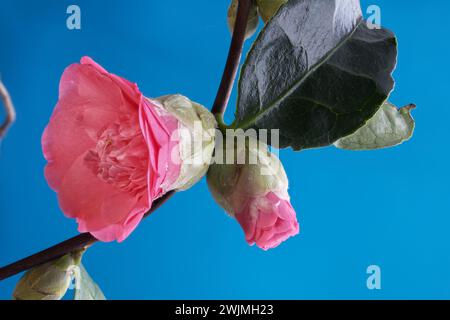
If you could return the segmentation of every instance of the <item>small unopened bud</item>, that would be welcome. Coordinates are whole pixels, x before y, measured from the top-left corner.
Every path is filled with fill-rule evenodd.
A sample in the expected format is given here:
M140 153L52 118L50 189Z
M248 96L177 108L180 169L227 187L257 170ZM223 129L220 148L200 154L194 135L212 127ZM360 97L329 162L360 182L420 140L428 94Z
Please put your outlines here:
M36 267L26 272L17 284L12 297L16 300L60 300L66 293L75 274L81 259L81 255L80 251L75 253L66 255L58 259Z
M259 19L256 4L255 6L254 1L252 1L249 15L247 25L245 36L245 40L253 36L257 29L259 21ZM238 6L238 0L232 0L228 10L228 25L231 33L233 33L235 24L236 22Z
M281 6L287 2L289 1L287 0L256 0L258 8L259 13L265 23L274 15L275 15Z
M178 123L178 129L172 135L171 140L178 143L177 147L172 149L171 161L178 162L179 166L179 174L176 180L163 187L165 191L176 190L185 190L189 188L201 179L206 173L211 162L215 141L215 130L217 123L211 112L201 105L192 101L181 95L168 95L156 99L161 105L163 109L174 117Z
M209 188L214 198L231 216L236 218L245 232L247 242L251 245L255 244L265 250L275 247L292 236L298 234L299 228L295 212L290 203L288 192L288 179L281 163L278 158L267 150L267 146L261 142L257 143L252 138L244 148L225 148L225 153L237 151L236 159L246 159L244 164L212 164L207 176Z

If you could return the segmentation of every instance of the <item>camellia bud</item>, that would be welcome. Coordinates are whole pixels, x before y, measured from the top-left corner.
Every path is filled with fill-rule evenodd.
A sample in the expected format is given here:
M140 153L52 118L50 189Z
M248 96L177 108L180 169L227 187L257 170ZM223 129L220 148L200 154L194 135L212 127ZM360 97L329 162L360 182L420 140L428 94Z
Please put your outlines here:
M206 173L209 167L214 149L215 139L215 130L217 123L211 112L201 105L192 101L181 95L168 95L156 99L162 106L164 110L169 113L178 120L178 131L175 137L171 137L175 140L179 140L178 148L172 150L172 161L179 161L180 167L180 172L176 181L167 186L165 191L174 190L185 190L189 188L201 179Z
M265 23L274 15L275 15L281 6L287 2L289 1L287 0L256 0L258 8L259 13Z
M256 4L255 6L254 1L252 1L252 2L248 19L246 31L245 38L246 39L250 38L256 31L258 26L259 20ZM232 0L228 10L228 25L231 33L233 33L237 15L238 5L239 0Z
M243 148L225 148L225 153L236 152L236 159L245 159L234 164L212 164L208 173L208 186L214 198L231 216L236 218L245 232L246 240L250 245L255 244L265 250L275 247L290 237L299 233L299 227L295 212L290 203L288 192L288 179L281 163L278 158L267 150L267 146L261 142L258 143L255 139L250 139L248 144Z
M12 297L16 300L60 300L65 294L74 276L81 259L81 252L74 252L76 253L66 255L58 259L36 267L26 272L17 284Z

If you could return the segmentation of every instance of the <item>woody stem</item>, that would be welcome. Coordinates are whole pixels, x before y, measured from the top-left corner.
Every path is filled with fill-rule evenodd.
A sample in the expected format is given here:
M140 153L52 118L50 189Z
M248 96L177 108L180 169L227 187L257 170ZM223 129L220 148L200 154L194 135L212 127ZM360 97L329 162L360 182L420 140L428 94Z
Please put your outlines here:
M0 80L0 97L3 102L5 108L6 114L6 118L4 122L0 127L0 139L4 136L9 128L15 120L16 114L15 115L15 110L11 99L9 94L6 88L2 82Z
M27 270L58 258L71 252L85 248L93 244L98 241L89 233L83 233L78 235L49 248L6 266L0 269L0 281L15 275L23 271ZM149 215L155 211L176 193L172 191L167 193L162 197L156 200L153 204L152 208L146 213L145 217Z
M249 16L252 0L239 0L236 21L227 60L220 85L216 97L214 104L211 110L213 114L221 116L225 113L230 97L236 77L239 66L244 44L247 24Z

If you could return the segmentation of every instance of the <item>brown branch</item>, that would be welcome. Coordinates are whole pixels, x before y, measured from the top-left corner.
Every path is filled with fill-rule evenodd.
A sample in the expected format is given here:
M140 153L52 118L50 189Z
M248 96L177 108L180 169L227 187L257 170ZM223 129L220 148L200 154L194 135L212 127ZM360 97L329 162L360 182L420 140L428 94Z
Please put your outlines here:
M36 266L40 265L58 258L73 251L85 248L93 244L98 241L90 233L83 233L42 251L23 259L1 268L0 271L0 281ZM155 201L151 209L145 214L144 218L148 216L159 208L163 204L175 194L175 192L171 191Z
M247 22L250 10L251 0L239 0L239 3L236 22L227 61L222 79L212 111L215 114L222 114L225 112L231 93L238 69L244 41ZM90 233L83 233L47 249L6 266L0 269L0 281L24 271L53 260L71 252L90 246L97 241ZM154 202L152 208L145 214L144 218L154 212L176 193L173 190Z
M2 82L0 80L0 97L4 105L4 106L6 113L6 118L4 122L0 127L0 139L4 136L9 128L13 123L15 121L16 115L14 107L10 96L7 89L6 88Z
M239 0L236 22L235 23L234 30L230 47L227 60L220 85L212 110L212 113L216 115L223 115L226 109L233 87L239 66L240 61L242 54L243 46L245 39L245 34L251 6L252 4L252 0Z

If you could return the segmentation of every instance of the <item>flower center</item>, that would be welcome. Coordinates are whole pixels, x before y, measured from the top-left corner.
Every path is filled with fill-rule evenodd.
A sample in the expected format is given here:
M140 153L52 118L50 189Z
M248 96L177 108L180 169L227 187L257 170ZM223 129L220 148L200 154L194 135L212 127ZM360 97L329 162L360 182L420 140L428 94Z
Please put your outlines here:
M94 149L89 150L84 160L88 168L101 180L135 196L143 196L147 190L148 150L141 132L138 119L129 115L125 115L120 117L118 121L109 125L97 133L97 143Z

